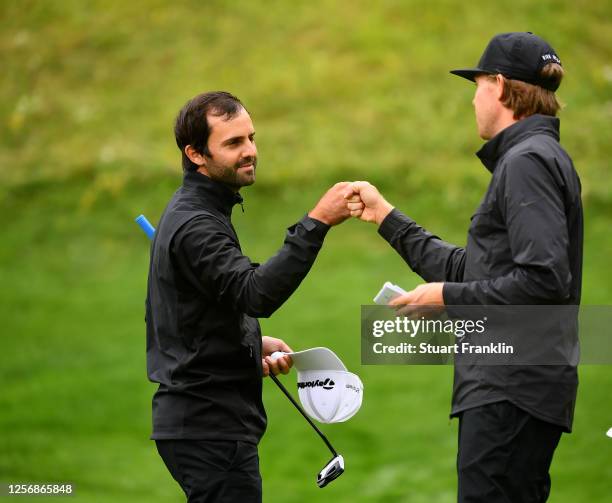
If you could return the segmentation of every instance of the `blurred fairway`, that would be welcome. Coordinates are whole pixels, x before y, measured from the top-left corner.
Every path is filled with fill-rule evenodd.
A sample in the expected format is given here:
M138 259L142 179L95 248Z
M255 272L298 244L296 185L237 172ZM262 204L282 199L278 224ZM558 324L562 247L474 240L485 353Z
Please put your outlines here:
M3 77L0 81L0 340L0 482L73 482L80 502L180 502L181 492L167 473L150 440L150 399L155 387L146 381L143 313L149 244L132 219L143 212L155 223L180 180L179 156L171 132L173 117L186 100L202 90L228 89L242 98L251 112L257 131L260 160L257 185L243 191L246 213L236 210L233 217L245 252L255 261L264 261L281 245L285 229L303 215L330 184L341 179L367 179L379 185L388 199L429 229L452 242L464 244L469 219L488 183L488 174L472 154L479 146L471 104L473 86L448 74L448 68L474 64L490 36L500 31L531 30L551 40L568 72L559 94L567 106L562 115L562 142L573 157L582 180L586 219L583 304L612 304L612 179L610 175L612 106L612 7L609 1L541 2L517 1L503 8L492 2L245 2L4 1L0 3L0 51ZM346 460L347 473L323 491L316 487L315 475L328 459L324 446L270 381L264 384L269 427L260 449L265 501L416 502L451 503L455 498L456 421L448 422L452 368L359 366L359 312L387 279L409 289L421 282L370 226L353 220L330 232L314 268L296 294L269 320L261 320L265 333L286 339L296 350L324 344L337 352L366 385L362 410L349 423L323 427ZM604 433L612 424L612 367L583 366L573 434L564 437L554 460L552 503L609 501L612 488L612 442ZM283 380L293 387L295 373Z

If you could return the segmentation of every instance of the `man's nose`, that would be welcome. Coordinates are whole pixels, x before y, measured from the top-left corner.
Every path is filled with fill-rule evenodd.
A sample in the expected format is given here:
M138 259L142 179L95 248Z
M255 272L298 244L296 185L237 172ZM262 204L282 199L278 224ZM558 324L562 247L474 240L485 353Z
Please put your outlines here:
M243 157L256 157L257 153L257 149L255 143L252 141L248 141L242 153Z

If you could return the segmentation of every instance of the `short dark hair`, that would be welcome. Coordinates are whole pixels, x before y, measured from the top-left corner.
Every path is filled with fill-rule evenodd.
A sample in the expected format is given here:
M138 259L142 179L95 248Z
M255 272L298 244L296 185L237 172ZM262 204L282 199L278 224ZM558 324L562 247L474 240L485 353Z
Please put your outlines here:
M536 85L530 84L517 80L504 78L504 88L500 100L504 106L512 110L514 114L514 119L519 120L534 114L541 114L555 116L562 107L555 94L555 92ZM549 63L543 67L540 73L539 78L550 83L553 88L557 88L560 84L564 74L563 68L557 63ZM489 78L494 81L495 76Z
M208 146L208 140L210 133L210 129L207 118L208 113L215 116L223 116L226 120L234 117L242 110L247 110L239 99L228 92L220 91L199 94L185 104L176 117L174 129L176 143L182 154L182 165L184 171L195 171L199 168L187 156L184 150L187 145L191 145L201 155L211 156Z

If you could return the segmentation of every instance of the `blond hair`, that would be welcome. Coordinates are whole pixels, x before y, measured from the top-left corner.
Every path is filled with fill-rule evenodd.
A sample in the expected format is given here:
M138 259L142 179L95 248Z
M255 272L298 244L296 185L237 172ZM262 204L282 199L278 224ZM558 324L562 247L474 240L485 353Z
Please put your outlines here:
M554 91L518 80L504 78L504 87L500 100L504 106L512 110L514 114L514 119L518 120L534 114L541 114L555 116L562 107L556 96ZM563 68L559 64L553 63L549 63L543 67L540 73L540 79L546 81L553 89L559 86L564 74ZM496 77L492 75L488 77L494 81Z

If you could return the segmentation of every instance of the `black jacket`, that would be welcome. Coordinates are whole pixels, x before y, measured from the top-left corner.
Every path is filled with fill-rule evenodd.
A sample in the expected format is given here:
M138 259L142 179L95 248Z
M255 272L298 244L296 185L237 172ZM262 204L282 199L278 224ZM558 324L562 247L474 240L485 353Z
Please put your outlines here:
M319 221L306 217L288 229L285 242L276 255L263 264L252 263L243 253L231 221L232 206L243 201L240 195L206 176L195 172L185 174L183 185L175 194L161 218L152 243L146 309L147 335L147 363L149 380L160 384L153 400L153 439L216 439L239 440L257 443L265 431L266 417L262 401L261 334L257 317L268 317L286 301L307 274L315 259L329 227Z
M428 282L444 281L443 296L446 305L484 305L579 304L581 292L583 236L583 216L580 192L580 181L570 158L559 144L559 121L554 117L535 115L518 122L505 129L485 144L477 154L492 176L487 192L472 218L465 248L446 243L394 209L382 223L378 231L398 252L413 270ZM509 400L540 418L571 429L577 385L576 368L571 366L487 367L456 366L452 412L453 416L469 408L501 400Z

